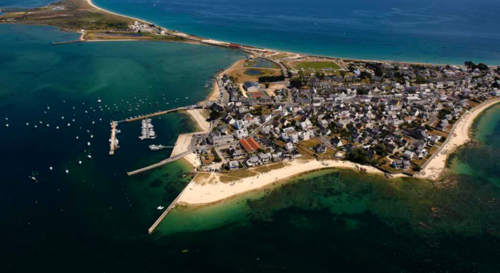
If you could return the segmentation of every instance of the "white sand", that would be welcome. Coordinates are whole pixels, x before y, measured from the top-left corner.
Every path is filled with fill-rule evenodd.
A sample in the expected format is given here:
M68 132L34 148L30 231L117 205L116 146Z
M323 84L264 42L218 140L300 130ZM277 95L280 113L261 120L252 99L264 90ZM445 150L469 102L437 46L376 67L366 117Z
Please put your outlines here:
M194 120L195 120L202 131L203 132L209 132L210 128L210 122L207 121L207 117L206 119L203 115L204 110L206 112L204 109L196 109L192 110L187 110L187 113L191 115Z
M193 167L197 168L201 166L201 161L198 154L192 153L183 158L193 166Z
M182 153L188 151L194 134L197 133L189 133L187 134L181 134L179 135L171 155L171 157ZM210 127L210 123L206 121L206 119L202 113L203 109L197 109L193 110L187 110L186 112L195 120L202 131L201 133L205 133L209 131Z
M190 134L183 134L179 135L171 155L171 157L175 156L184 152L188 151L193 135L192 133Z
M499 102L500 102L500 98L496 98L482 103L463 115L456 124L445 143L428 162L426 166L415 177L435 180L438 179L445 168L447 158L455 149L469 141L470 139L469 131L476 117L483 111L489 107Z
M92 0L86 0L87 3L94 8L100 11L104 12L118 16L126 18L135 20L139 22L142 22L148 24L153 24L149 22L144 20L128 16L113 12L109 11L110 10L103 9L93 4Z
M285 163L285 167L260 174L256 176L244 178L237 181L232 187L230 183L225 183L219 182L220 173L209 173L210 177L205 180L210 182L203 185L198 182L194 182L196 178L187 185L187 190L185 190L178 200L179 203L191 205L202 205L216 202L247 192L259 189L273 184L283 180L306 172L328 168L343 168L356 169L359 167L365 168L368 173L377 174L383 174L383 172L371 166L365 166L346 161L333 161L299 160Z

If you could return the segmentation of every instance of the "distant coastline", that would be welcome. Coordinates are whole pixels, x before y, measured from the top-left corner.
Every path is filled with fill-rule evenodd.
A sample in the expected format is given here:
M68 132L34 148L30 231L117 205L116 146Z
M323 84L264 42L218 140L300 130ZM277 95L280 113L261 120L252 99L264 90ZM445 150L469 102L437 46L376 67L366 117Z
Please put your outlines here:
M310 172L332 168L340 168L351 169L372 174L383 174L385 173L373 167L360 165L349 161L322 161L311 160L305 161L301 159L283 163L283 167L261 171L255 171L261 167L248 169L249 173L254 171L254 175L234 178L226 177L231 182L221 180L221 175L215 173L201 172L187 185L185 190L177 199L178 204L189 205L203 205L215 203L238 195L265 188L278 182L283 181L295 176ZM470 140L470 129L476 117L486 109L500 102L498 98L481 103L459 119L450 132L450 136L435 155L429 160L421 171L414 177L434 180L438 179L445 169L448 156L458 147ZM148 24L153 24L144 20L117 13L98 7L90 0L85 0L91 7L106 13ZM187 112L205 133L207 131L206 124L199 113ZM219 94L216 80L213 90L208 99L213 100ZM176 146L184 146L181 151L190 143L191 139L183 139ZM186 161L195 167L196 155L191 154ZM392 62L390 61L364 60L360 59L355 61L370 62ZM354 60L355 59L326 57L332 59ZM428 64L426 63L402 62L410 64ZM105 41L121 41L119 40L101 40ZM305 57L313 55L300 54ZM236 61L231 67L240 62Z

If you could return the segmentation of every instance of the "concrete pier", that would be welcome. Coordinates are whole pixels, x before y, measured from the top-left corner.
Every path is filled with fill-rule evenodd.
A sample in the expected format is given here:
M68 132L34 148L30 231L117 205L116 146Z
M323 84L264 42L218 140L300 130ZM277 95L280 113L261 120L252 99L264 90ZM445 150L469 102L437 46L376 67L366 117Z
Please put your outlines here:
M157 227L163 220L168 214L175 206L178 200L183 193L187 188L187 185L184 189L169 206L155 222L148 230L148 234L152 234Z
M119 121L118 122L118 123L125 122L132 122L140 120L154 117L178 111L192 109L189 107L180 107L178 108L172 109L164 111L157 112L149 114L143 115L139 115L139 116L126 119Z
M82 40L73 40L75 41L71 41L57 42L53 42L50 44L55 45L61 45L66 44L79 43L86 42Z
M166 159L160 162L134 171L128 172L127 173L128 176L136 175L136 174L150 170L167 164L181 159L194 151L191 150L189 150L185 152L177 155L173 157Z
M111 131L110 146L110 150L109 154L112 155L114 155L115 150L118 149L118 146L116 142L116 131L118 123L116 121L112 121L111 124Z

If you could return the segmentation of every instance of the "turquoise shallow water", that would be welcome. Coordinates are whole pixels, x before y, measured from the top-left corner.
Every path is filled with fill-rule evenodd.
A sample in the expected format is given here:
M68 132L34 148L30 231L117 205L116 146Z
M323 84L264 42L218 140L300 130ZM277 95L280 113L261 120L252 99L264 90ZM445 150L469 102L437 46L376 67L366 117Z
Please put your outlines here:
M475 1L460 0L456 1L450 0L397 1L393 0L372 1L368 0L352 1L333 1L313 0L306 3L296 0L253 1L233 0L200 0L186 1L168 0L142 1L120 0L94 0L95 4L109 10L153 22L164 27L215 39L295 52L350 58L391 60L438 63L462 64L468 60L490 64L500 64L500 35L497 28L499 22L497 15L500 11L500 3L496 1L481 0Z
M168 204L190 179L181 177L190 169L182 164L173 164L130 179L124 175L125 171L157 161L168 156L169 151L154 153L147 151L148 142L138 142L139 124L121 125L122 133L119 137L122 147L112 159L108 155L109 119L194 103L210 91L205 86L217 69L226 67L243 55L217 48L180 44L150 43L91 43L54 47L49 42L74 39L75 35L44 27L0 26L0 79L0 116L8 115L10 127L0 126L0 243L0 272L205 272L499 272L500 205L498 151L498 107L491 108L476 123L477 137L484 145L460 150L453 159L461 165L460 176L449 178L459 186L439 191L430 182L407 179L389 181L382 177L362 175L349 171L325 171L301 177L275 190L242 196L210 207L175 209L153 236L146 235L146 230L159 214L155 206ZM162 144L172 144L178 134L192 130L194 125L183 115L168 115L153 121ZM37 173L38 182L31 181L32 170ZM92 153L92 161L85 158L89 149ZM99 106L97 96L104 100Z

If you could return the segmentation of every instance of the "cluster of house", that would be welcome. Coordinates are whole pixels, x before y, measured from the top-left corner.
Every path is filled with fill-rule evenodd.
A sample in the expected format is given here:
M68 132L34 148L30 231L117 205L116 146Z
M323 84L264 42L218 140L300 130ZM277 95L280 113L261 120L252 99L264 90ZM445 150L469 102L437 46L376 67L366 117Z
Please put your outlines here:
M159 27L153 24L142 24L137 21L133 21L135 22L131 25L129 25L129 27L133 32L140 33L144 33L146 32L154 34L165 35L167 31L166 29Z
M267 101L239 96L240 92L226 75L222 79L231 99L225 107L214 103L209 108L222 114L219 126L208 135L208 143L218 146L227 145L228 169L235 169L244 166L250 167L302 156L296 149L300 142L316 138L322 142L314 148L316 153L325 153L328 147L332 149L336 158L344 158L355 150L363 150L362 155L370 159L375 159L380 163L384 158L392 168L407 169L421 165L430 154L432 148L443 143L454 124L466 111L478 103L493 97L500 96L499 70L495 68L482 70L456 66L433 66L355 63L357 70L374 75L369 81L364 80L354 83L341 76L328 76L321 79L313 76L303 78L308 83L302 88L285 89L276 94L285 96L290 90L293 97L291 101L275 100L273 104ZM259 84L248 82L242 85L247 92L258 90Z

